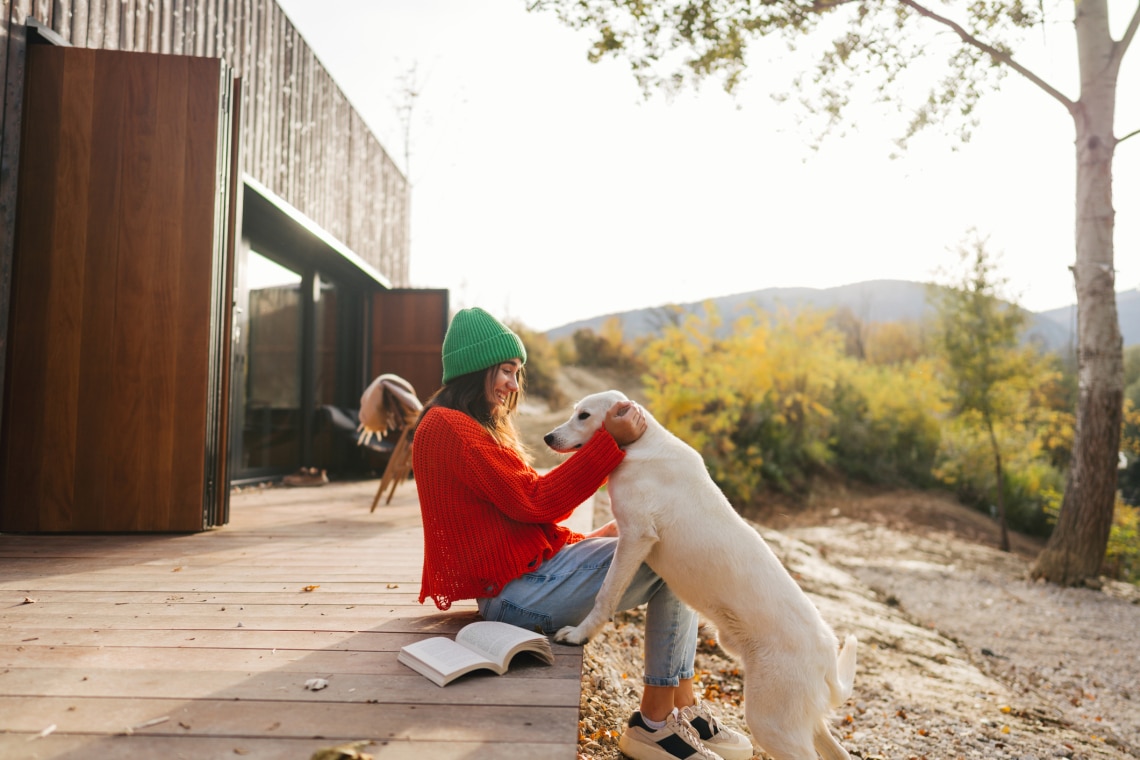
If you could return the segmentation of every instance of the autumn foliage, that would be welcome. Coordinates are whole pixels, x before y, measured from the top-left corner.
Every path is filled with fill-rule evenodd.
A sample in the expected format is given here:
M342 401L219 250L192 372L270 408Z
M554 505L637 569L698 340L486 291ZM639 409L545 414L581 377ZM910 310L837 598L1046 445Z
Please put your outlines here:
M962 502L993 514L996 483L990 434L976 410L961 406L932 324L856 324L831 312L768 313L758 309L727 324L710 301L702 312L662 326L654 336L636 341L625 340L616 320L599 333L583 330L549 349L544 347L542 361L618 368L641 375L643 396L657 419L701 454L712 476L741 512L749 512L773 492L806 497L821 479L845 478L874 484L950 489ZM1003 454L1002 496L1010 528L1026 534L1048 535L1065 487L1064 467L1073 441L1072 376L1061 359L1019 347L1013 367L994 388L1001 412L990 420ZM1137 508L1120 501L1104 570L1115 576L1134 580L1140 576L1140 543ZM1124 447L1133 462L1140 458L1140 413L1129 403L1125 414Z

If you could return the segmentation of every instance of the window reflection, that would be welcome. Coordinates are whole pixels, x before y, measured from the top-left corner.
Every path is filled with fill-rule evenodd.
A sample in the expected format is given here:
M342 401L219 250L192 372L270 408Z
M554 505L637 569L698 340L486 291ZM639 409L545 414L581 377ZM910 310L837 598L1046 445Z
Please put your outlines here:
M302 275L250 250L247 264L248 314L242 468L270 467L291 468L300 458L301 359L301 293Z

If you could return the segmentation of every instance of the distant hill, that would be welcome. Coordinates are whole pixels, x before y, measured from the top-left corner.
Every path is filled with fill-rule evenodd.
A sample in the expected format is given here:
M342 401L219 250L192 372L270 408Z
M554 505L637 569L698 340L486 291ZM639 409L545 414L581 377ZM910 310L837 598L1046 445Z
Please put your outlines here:
M1140 289L1116 292L1116 301L1119 321L1125 347L1140 343ZM1054 322L1069 331L1071 326L1075 331L1076 317L1076 304L1042 312L1038 315Z
M769 313L784 308L793 312L805 307L823 310L845 307L865 323L905 321L916 321L932 314L932 309L927 303L926 284L899 280L875 280L825 289L801 288L772 288L709 299L727 321L755 306ZM632 339L656 333L673 318L670 307L658 307L609 314L570 323L547 331L547 336L554 340L568 336L583 328L599 331L604 323L615 317L619 319L625 336ZM1068 350L1075 342L1073 315L1074 305L1031 315L1028 337L1051 351ZM1140 290L1118 292L1117 301L1125 347L1140 342ZM676 305L686 314L705 315L704 301Z

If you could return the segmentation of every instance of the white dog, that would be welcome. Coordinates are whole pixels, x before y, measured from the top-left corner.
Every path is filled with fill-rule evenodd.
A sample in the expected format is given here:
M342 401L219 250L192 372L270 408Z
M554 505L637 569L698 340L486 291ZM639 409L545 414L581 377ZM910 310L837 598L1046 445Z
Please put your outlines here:
M851 760L849 755L830 733L825 716L851 696L856 665L857 638L849 634L841 651L834 633L755 529L743 521L711 478L699 454L642 410L649 426L640 439L626 448L626 458L610 475L608 487L619 536L615 556L590 613L578 626L562 628L554 637L559 641L580 645L595 636L616 611L616 606L642 561L648 563L674 593L718 627L720 643L743 663L745 675L745 717L755 741L776 760L815 760L817 751L825 760ZM551 449L567 454L584 445L602 425L608 408L627 397L614 390L586 397L576 405L571 419L543 438Z

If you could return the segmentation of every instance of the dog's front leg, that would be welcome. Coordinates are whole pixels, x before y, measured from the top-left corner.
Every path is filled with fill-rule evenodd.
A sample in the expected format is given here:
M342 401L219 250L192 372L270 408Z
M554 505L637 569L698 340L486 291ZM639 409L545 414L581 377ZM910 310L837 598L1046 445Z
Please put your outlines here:
M620 533L614 557L601 586L592 610L579 625L563 627L555 635L554 640L579 646L594 637L614 614L621 599L639 568L649 554L658 537L651 527L646 530L637 530L619 526Z

